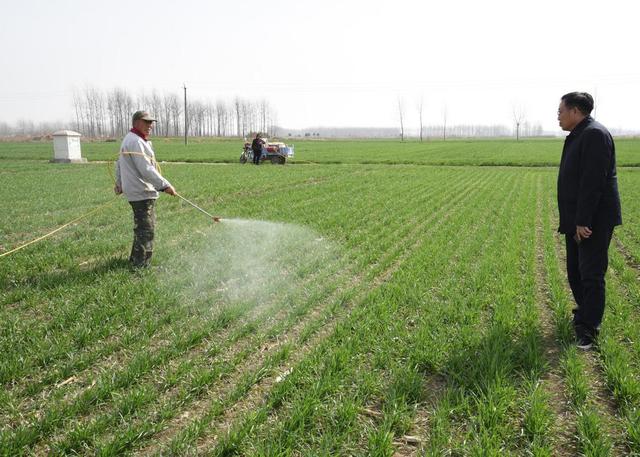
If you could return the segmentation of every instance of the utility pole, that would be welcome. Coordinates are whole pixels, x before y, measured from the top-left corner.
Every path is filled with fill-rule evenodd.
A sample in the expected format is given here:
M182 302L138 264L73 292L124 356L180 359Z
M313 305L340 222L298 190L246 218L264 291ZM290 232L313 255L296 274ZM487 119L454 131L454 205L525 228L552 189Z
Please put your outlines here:
M187 145L188 143L187 139L188 129L188 121L187 100L187 90L186 85L187 84L183 83L184 93L184 122L185 120L184 129L184 144Z

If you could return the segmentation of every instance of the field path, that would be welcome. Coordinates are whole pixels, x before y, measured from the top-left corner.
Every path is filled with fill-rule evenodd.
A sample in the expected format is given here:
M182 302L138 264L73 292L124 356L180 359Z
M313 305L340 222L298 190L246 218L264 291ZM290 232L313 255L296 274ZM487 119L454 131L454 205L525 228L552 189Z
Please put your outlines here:
M554 229L547 224L548 220L543 217L543 206L546 200L544 196L542 179L538 178L536 189L536 248L535 252L536 260L536 301L542 334L543 347L548 367L541 379L542 387L548 395L549 400L548 404L553 411L555 418L552 434L553 456L574 456L577 452L577 442L575 437L576 421L575 413L569 406L570 401L566 394L567 388L564 381L561 363L562 352L557 331L557 324L554 317L554 308L548 284L548 276L545 266L545 250L543 233Z
M555 268L559 274L562 291L557 292L560 296L555 299L560 301L555 305L564 308L565 326L564 344L569 348L565 350L565 376L574 376L573 397L573 406L582 422L577 424L578 428L577 433L580 442L578 448L583 452L593 449L599 449L609 455L624 455L629 453L625 443L623 425L617 410L617 405L610 390L608 389L601 356L597 350L583 351L575 349L573 330L571 323L572 316L569 310L575 306L572 294L566 276L566 257L564 245L564 235L554 232L553 252L557 258ZM579 386L580 399L576 400L576 386Z

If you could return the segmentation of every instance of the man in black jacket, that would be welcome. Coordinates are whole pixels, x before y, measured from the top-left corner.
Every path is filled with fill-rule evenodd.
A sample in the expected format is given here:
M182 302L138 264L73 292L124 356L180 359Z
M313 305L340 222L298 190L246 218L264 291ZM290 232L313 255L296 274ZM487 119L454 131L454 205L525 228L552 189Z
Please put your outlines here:
M251 146L253 153L253 163L256 165L260 165L262 150L263 146L265 143L260 133L258 133L252 142Z
M570 132L565 139L560 166L557 185L560 222L558 232L565 234L566 242L568 279L577 306L574 310L574 326L579 348L589 349L595 341L604 312L605 302L605 274L608 267L608 250L614 227L621 224L621 209L617 181L614 142L608 130L590 116L594 104L592 96L584 92L573 92L562 96L558 111L558 121L562 129Z

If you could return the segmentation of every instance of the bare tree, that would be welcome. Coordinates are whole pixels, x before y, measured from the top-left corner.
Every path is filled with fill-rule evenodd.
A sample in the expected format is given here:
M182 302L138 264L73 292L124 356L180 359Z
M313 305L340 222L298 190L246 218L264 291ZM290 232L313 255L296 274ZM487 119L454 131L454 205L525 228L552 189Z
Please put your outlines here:
M205 135L210 136L215 136L214 128L215 110L215 106L212 101L207 101L205 108L205 117L206 121Z
M400 97L398 97L398 105L399 115L400 127L401 141L404 141L404 109L402 101Z
M94 137L101 137L105 135L105 128L107 123L106 116L107 112L104 99L103 93L99 90L93 87L85 87L84 100L85 116L87 120L86 130L88 135Z
M93 99L96 113L96 118L97 136L102 137L107 136L107 114L105 98L102 91L95 90Z
M172 105L171 98L170 94L164 93L162 101L162 106L159 123L163 125L162 129L162 134L165 136L170 136L171 132L171 126L173 125L172 118Z
M179 136L182 132L181 128L181 124L183 109L183 105L180 99L177 94L173 93L168 95L168 99L167 102L169 105L170 114L172 122L172 131L168 134L171 136Z
M21 119L17 121L16 126L16 130L19 135L25 136L25 135L29 134L35 130L35 125L33 121L31 120Z
M419 132L420 142L424 141L423 140L423 97L420 98L419 107L419 124L420 122Z
M278 128L277 125L277 114L274 110L269 107L267 120L268 120L267 128L267 132L271 135L277 135Z
M125 89L116 88L107 93L106 100L106 107L109 119L110 130L109 134L113 136L121 136L128 130L130 123L130 117L132 113L133 100Z
M242 114L241 103L240 99L237 96L234 101L234 104L236 120L237 127L236 132L237 136L238 136L242 137L241 118Z
M153 114L159 117L162 111L162 100L160 96L156 90L153 90L148 100L149 108ZM155 133L159 136L163 136L167 135L161 130L163 126L161 122L156 122L156 126L157 132Z
M448 110L446 105L444 105L443 112L443 126L442 131L443 137L443 141L446 141L447 135L447 124Z
M81 95L78 90L73 90L73 102L76 121L75 128L76 130L81 132L84 131L84 126L82 110L82 104Z
M514 122L516 129L516 140L519 141L520 135L520 128L522 124L525 119L525 112L524 108L520 105L514 105L512 108Z
M254 124L254 112L253 105L250 101L244 100L241 103L241 115L242 123L241 121L242 128L242 132L241 137L244 139L249 132L255 131Z
M198 100L191 102L188 109L189 113L188 118L189 132L190 130L192 136L204 136L206 129L206 107L204 103Z
M227 109L225 105L221 100L216 103L216 132L217 136L226 136L226 127Z

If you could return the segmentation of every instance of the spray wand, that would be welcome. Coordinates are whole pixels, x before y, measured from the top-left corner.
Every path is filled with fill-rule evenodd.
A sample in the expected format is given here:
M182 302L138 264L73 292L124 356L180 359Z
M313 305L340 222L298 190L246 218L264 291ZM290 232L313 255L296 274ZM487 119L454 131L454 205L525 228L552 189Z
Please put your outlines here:
M199 211L203 213L209 217L215 222L220 222L220 217L216 216L214 216L209 213L192 202L181 195L177 193L175 195Z

